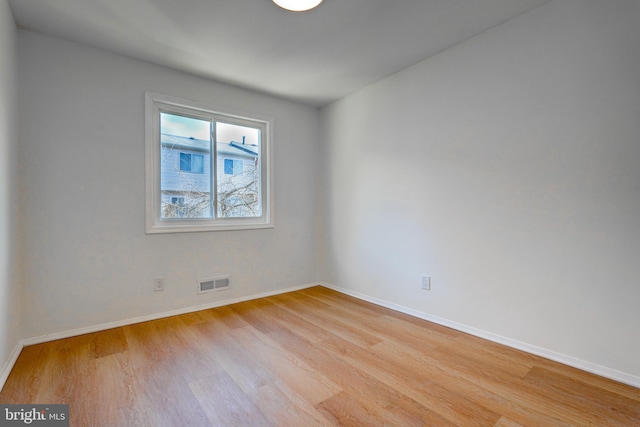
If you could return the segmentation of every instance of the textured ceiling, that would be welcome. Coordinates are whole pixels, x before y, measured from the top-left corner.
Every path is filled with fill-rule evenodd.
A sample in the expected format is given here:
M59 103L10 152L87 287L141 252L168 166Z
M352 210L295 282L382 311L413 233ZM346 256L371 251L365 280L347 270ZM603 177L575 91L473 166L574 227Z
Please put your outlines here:
M321 106L396 72L545 3L550 0L326 0L315 10L304 13L288 13L268 0L9 0L16 22L22 27L202 76L315 106Z

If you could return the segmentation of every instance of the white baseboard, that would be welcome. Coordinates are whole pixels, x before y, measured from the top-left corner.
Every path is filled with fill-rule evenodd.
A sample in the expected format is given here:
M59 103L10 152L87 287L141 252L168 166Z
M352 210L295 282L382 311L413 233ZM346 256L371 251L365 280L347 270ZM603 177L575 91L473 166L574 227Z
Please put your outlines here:
M311 284L301 285L273 291L245 296L231 299L216 301L205 304L177 309L169 311L120 320L81 328L44 335L30 338L22 340L21 345L27 346L81 335L134 324L194 312L208 309L271 296L304 289L319 285L316 283Z
M570 366L581 370L635 387L640 389L640 377L566 355L550 350L522 342L456 322L373 297L356 292L327 283L320 283L320 285L344 294L384 307L447 327L513 348Z
M2 390L7 380L9 375L15 364L23 348L22 342L19 342L14 348L9 358L0 372L0 391Z

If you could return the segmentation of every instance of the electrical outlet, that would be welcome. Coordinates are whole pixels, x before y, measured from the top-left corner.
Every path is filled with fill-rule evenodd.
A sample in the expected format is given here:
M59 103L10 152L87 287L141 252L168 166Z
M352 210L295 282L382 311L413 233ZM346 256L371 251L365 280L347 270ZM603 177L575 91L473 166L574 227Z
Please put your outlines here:
M165 279L161 277L159 278L155 278L154 281L154 291L164 291L165 289Z
M430 290L431 288L431 277L429 276L422 276L422 289L425 290Z

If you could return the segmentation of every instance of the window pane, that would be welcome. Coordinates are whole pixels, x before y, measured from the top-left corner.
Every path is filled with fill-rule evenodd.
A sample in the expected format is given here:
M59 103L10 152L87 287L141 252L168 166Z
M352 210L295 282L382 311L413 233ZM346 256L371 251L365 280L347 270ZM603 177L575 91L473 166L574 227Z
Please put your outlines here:
M233 173L233 160L231 159L224 159L224 174L228 175L232 175Z
M235 175L242 174L243 172L243 161L241 160L234 160L233 163L233 172L231 172Z
M191 154L184 153L180 153L180 170L190 172L191 170Z
M161 198L161 218L212 218L210 157L211 159L211 126L210 121L162 112L160 116L161 158L160 176Z
M191 157L191 172L194 173L203 173L204 169L204 159L203 155L199 154L192 154Z
M261 138L260 129L241 125L218 122L216 126L218 163L217 184L217 216L225 218L254 217L261 217L260 194L261 185L260 178L260 148Z

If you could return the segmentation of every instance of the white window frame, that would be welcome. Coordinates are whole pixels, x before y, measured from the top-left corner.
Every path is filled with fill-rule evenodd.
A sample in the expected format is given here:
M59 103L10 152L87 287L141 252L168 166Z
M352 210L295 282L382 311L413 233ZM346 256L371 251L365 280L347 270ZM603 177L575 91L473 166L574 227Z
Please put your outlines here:
M182 99L147 91L145 95L145 163L146 197L146 234L237 230L274 228L274 215L271 162L273 119L264 116L220 109L201 103ZM253 126L258 124L261 130L260 161L261 188L260 193L263 216L246 218L217 218L217 209L212 209L214 217L210 219L194 218L161 218L161 173L160 111L206 118L211 117L223 118L236 123L246 121ZM211 173L215 180L217 167L214 141L211 154ZM215 204L215 190L212 186L212 199Z

